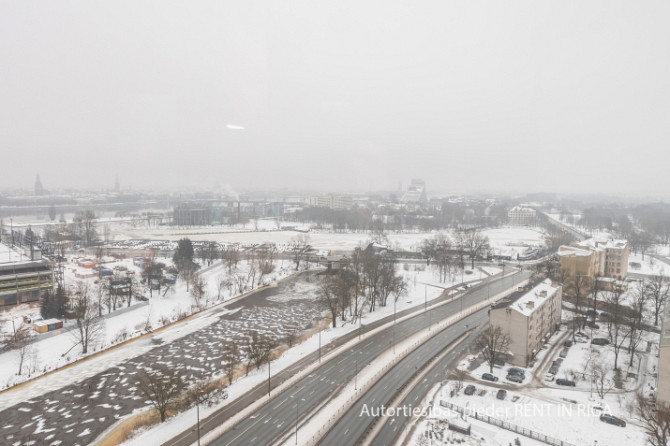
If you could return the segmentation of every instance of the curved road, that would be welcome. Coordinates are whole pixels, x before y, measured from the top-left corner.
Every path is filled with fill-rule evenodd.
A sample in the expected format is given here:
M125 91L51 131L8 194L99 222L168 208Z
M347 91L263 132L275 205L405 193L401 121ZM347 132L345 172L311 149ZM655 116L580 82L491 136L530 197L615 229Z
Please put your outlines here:
M249 417L243 420L212 442L211 445L248 444L269 444L292 431L295 427L295 422L318 408L354 377L357 371L376 359L380 354L393 345L393 327L389 327L325 363L301 380L293 387L276 396L268 403L258 409ZM518 281L526 279L529 273L521 273L501 279L495 279L471 289L462 297L429 311L421 313L402 322L397 323L395 327L395 339L403 339L428 327L431 322L441 320L485 299L508 288ZM229 412L226 417L218 413L200 425L210 429L219 425L233 414ZM460 324L448 330L450 335L463 333L464 329ZM434 349L447 338L436 336L437 341L427 341ZM415 371L407 369L403 373L406 381ZM423 357L429 349L417 349L419 357ZM255 393L256 400L263 395ZM238 411L247 405L236 407Z

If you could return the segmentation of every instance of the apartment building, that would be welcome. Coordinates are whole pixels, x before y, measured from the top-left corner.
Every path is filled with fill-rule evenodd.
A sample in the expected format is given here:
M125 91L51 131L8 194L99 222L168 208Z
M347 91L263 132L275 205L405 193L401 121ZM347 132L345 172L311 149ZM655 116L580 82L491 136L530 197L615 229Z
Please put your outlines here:
M562 293L562 288L560 284L554 284L550 279L546 279L528 292L518 292L500 301L489 311L489 324L494 327L499 326L510 339L508 362L521 367L528 367L534 359L542 346L557 329L560 324Z
M510 225L521 226L534 226L537 220L536 211L532 208L520 206L515 206L508 211L508 222Z
M558 253L560 260L562 274L566 283L574 283L577 277L584 276L593 281L597 278L605 283L611 282L611 279L622 280L626 278L628 271L629 243L625 240L601 240L592 238L572 245L559 247Z
M310 196L308 199L308 203L310 206L321 207L327 207L333 209L350 209L353 205L353 201L352 196L348 195L336 194L327 194L329 195L317 196Z

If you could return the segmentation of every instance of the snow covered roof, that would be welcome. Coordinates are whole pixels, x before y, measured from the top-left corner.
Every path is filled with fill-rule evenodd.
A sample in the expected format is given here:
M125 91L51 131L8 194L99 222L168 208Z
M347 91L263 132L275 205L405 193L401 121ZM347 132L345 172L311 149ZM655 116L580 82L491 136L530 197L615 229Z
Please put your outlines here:
M500 308L507 308L512 309L526 316L529 316L539 308L559 290L560 286L554 287L550 279L546 279L527 293L522 295L507 305ZM500 307L496 306L495 309Z

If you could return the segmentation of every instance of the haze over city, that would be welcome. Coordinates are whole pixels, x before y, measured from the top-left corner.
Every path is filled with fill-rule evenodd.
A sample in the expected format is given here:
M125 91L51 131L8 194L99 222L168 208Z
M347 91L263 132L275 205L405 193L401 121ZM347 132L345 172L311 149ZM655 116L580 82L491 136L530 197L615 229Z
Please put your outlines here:
M118 174L123 188L208 188L221 183L237 188L294 188L342 191L394 189L414 177L423 178L432 192L580 192L667 197L667 179L670 103L670 51L669 3L661 1L510 2L293 2L289 5L273 2L4 2L0 6L0 144L3 148L2 189L31 189L38 172L46 188L111 188Z

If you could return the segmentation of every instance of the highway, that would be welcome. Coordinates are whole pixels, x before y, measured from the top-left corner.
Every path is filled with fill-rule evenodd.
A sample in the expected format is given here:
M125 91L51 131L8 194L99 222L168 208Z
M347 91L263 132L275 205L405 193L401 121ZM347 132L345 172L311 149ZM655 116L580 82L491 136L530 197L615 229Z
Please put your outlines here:
M305 415L315 411L348 382L353 379L356 372L366 366L392 345L393 336L391 326L326 362L291 388L278 395L212 442L211 445L248 444L269 444L289 434ZM403 339L427 328L430 323L441 320L509 287L528 277L528 273L522 273L502 279L494 279L489 282L470 289L463 297L426 312L422 312L402 322L398 322L395 327L395 339ZM416 361L422 360L433 349L441 350L440 346L451 336L457 336L466 331L460 323L444 332L446 337L436 336L436 340L427 341L431 347L417 349ZM227 418L217 419L216 415L201 423L201 427L209 425L209 429L222 423ZM393 381L403 380L407 381L416 370L404 369Z
M473 342L477 336L486 325L488 321L488 314L486 309L474 314L468 318L470 325L478 327L462 340L454 344L454 348L447 353L425 373L424 377L413 387L409 389L407 395L400 401L395 403L395 407L417 408L418 411L426 409L418 406L433 386L446 379L445 371L461 356L466 346ZM402 411L382 421L384 423L378 433L372 438L367 438L371 445L378 446L395 444L407 424L412 418L413 413ZM445 334L445 343L454 335Z
M387 408L397 392L401 391L406 382L420 372L423 365L431 361L434 356L451 344L467 330L466 325L470 328L487 321L487 309L484 309L441 331L408 355L373 385L350 409L318 444L325 446L353 445L359 443L363 435L377 418L375 416L383 405ZM423 395L418 392L412 392L398 407L406 408L408 415L414 410L419 410ZM396 429L402 429L402 420L397 422L392 418L392 428L383 434L390 436L396 433ZM444 374L438 372L438 382L447 378ZM452 358L455 351L446 356ZM380 444L393 444L381 442Z

